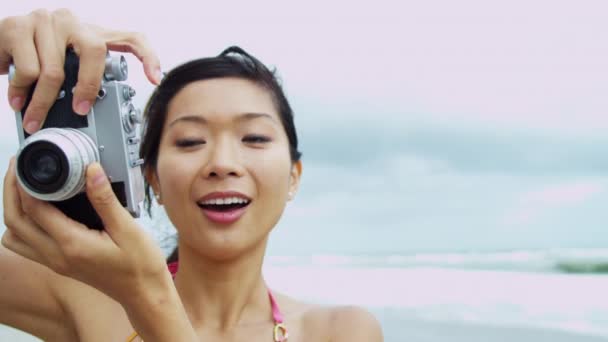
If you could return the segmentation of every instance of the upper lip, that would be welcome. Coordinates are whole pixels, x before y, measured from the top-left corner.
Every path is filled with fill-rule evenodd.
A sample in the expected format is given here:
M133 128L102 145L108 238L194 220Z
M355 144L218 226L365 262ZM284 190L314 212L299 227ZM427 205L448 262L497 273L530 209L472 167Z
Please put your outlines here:
M235 191L219 191L215 192L212 192L207 194L199 199L198 202L201 202L213 199L223 198L227 198L236 197L246 199L247 201L251 201L251 198L239 192Z

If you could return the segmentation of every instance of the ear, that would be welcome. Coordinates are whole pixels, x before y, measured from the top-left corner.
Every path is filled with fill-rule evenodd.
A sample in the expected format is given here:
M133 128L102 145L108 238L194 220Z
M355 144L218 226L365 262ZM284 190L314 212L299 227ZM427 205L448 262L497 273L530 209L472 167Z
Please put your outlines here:
M146 180L147 183L151 186L158 204L162 204L162 201L160 197L160 188L157 175L155 170L151 167L149 166L145 168L144 172L144 176Z
M300 180L302 173L302 164L301 159L293 164L291 168L289 184L288 191L289 194L292 194L292 196L288 197L288 200L292 200L297 192L299 187Z

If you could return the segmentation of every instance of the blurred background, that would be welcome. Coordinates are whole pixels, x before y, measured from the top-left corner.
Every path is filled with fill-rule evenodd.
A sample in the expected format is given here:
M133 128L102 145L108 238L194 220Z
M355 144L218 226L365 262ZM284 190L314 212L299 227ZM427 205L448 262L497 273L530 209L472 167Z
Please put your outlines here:
M233 2L173 1L169 4L109 0L104 2L23 0L4 3L1 16L24 15L37 8L68 8L86 22L117 29L143 32L157 51L165 70L196 57L216 55L229 45L239 45L268 65L276 67L293 108L303 154L304 172L299 193L272 234L264 270L270 285L300 298L328 304L357 304L370 308L382 323L386 341L608 341L608 233L608 155L608 4L603 1L381 1ZM0 105L0 169L4 172L18 145L14 117L6 99ZM167 251L171 248L173 232L170 222L158 211L153 220L142 217L141 224ZM137 60L129 56L130 84L137 90L136 103L142 108L152 90ZM0 326L0 341L31 341L25 336ZM7 77L0 79L0 93L6 94Z

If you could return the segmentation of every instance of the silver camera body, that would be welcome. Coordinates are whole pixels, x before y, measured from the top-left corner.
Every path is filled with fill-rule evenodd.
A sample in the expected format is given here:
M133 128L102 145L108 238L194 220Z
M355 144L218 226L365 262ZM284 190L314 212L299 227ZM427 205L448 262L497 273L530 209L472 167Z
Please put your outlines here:
M86 116L79 115L72 110L73 91L77 81L79 59L72 49L66 51L65 79L57 99L51 108L43 125L39 131L31 135L24 131L22 124L23 117L36 86L33 86L21 112L16 112L16 121L20 147L16 155L17 179L24 190L33 197L53 203L68 216L94 229L103 229L103 224L86 196L85 189L86 167L93 162L100 162L110 181L113 190L122 205L135 217L140 217L140 205L144 197L144 185L141 167L143 160L139 158L141 111L137 109L131 101L135 93L134 89L124 83L128 76L127 63L123 56L115 56L107 55L104 76L96 102ZM14 75L14 66L10 65L9 78Z

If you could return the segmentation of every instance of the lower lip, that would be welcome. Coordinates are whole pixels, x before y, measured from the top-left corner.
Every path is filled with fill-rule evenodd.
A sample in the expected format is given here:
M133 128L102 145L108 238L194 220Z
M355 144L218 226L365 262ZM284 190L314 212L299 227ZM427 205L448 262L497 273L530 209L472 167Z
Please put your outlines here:
M221 224L230 224L236 222L245 212L248 206L248 205L244 207L228 211L222 211L222 212L203 209L202 208L203 212L208 219L216 223Z

